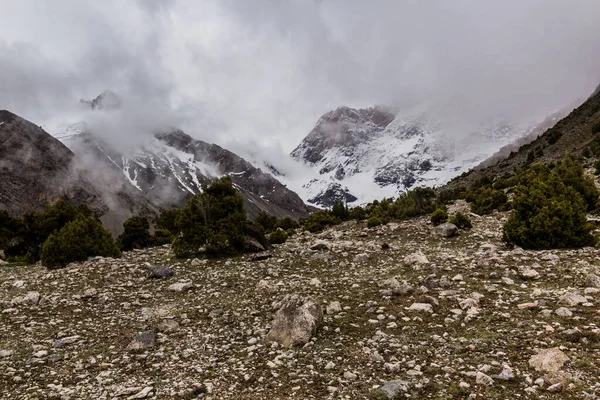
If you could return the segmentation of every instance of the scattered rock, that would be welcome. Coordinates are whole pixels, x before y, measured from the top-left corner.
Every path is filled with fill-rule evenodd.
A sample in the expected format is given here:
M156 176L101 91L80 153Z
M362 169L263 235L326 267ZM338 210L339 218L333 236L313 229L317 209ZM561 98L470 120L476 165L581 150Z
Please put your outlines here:
M272 254L269 252L263 252L255 254L254 254L249 257L249 261L255 262L259 261L263 261L272 258Z
M414 287L406 282L401 283L395 278L390 278L381 282L379 286L389 290L392 295L406 295L411 293L414 291Z
M127 400L143 399L147 397L153 389L152 387L145 387L139 392L138 393L128 397Z
M563 386L561 382L554 384L548 387L547 390L547 391L552 392L558 392L562 391Z
M524 280L535 280L540 278L540 274L534 269L530 267L524 266L518 268L519 277Z
M490 386L494 384L494 380L489 376L483 373L478 371L476 374L476 384L488 386Z
M368 261L369 259L369 255L365 253L361 253L356 255L353 260L356 263L363 263Z
M406 256L404 259L404 265L407 266L422 265L429 264L429 260L427 258L422 252L418 251L416 252Z
M137 333L132 341L127 347L127 350L134 351L145 350L154 346L156 339L156 335L154 331L150 330Z
M172 269L172 268L165 266L151 266L147 268L148 274L148 278L151 279L164 279L172 277L174 273Z
M326 314L331 315L333 315L341 312L342 310L341 305L339 301L334 301L330 303L329 303L326 308Z
M379 390L386 395L388 399L392 399L396 398L399 393L408 391L410 382L402 380L392 380L384 383L384 384Z
M79 341L81 337L79 335L75 335L73 336L65 337L57 339L53 342L53 347L56 348L61 348L75 343Z
M170 319L166 319L168 320L163 320L157 327L159 332L168 333L174 332L178 330L179 329L179 325L177 321Z
M6 358L10 357L13 353L12 351L8 350L0 350L0 359L5 358Z
M327 242L320 240L321 241L317 241L309 248L312 250L318 251L322 251L329 250L329 246Z
M563 317L570 317L574 314L567 308L565 307L561 307L557 309L553 312L558 316Z
M193 286L192 282L188 281L183 281L185 282L181 282L175 283L173 284L168 287L168 290L175 292L183 292L188 290L192 288Z
M275 313L271 329L265 337L265 341L270 343L275 342L285 347L289 348L306 344L314 334L315 335L323 320L323 313L320 305L309 297L303 297L294 293L293 295L287 295L281 300L273 304L273 308Z
M433 313L433 307L431 304L427 303L414 303L407 309L410 311L424 312L429 313Z

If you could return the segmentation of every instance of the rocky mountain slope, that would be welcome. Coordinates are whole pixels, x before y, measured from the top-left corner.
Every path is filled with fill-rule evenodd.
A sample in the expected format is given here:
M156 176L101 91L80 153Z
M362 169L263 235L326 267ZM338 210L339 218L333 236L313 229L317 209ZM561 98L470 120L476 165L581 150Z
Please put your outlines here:
M0 265L0 398L5 399L178 399L399 399L480 399L594 399L600 395L600 285L597 250L536 251L509 250L500 241L504 213L482 217L471 215L475 228L449 240L431 235L429 220L422 218L367 230L364 223L348 222L316 235L304 232L274 250L269 258L244 257L216 260L174 260L169 246L126 253L122 259L96 259L50 272L39 266ZM298 315L309 317L318 305L324 310L323 319L312 338L303 346L288 348L271 343L280 312L273 312L285 295L288 300L310 298ZM167 279L149 279L148 266L166 266L175 274ZM464 209L460 203L449 210Z
M600 123L600 93L597 89L593 95L564 118L559 121L552 127L544 132L538 132L539 136L511 153L508 157L499 159L492 163L487 163L481 168L477 168L454 179L449 183L449 187L467 186L476 180L484 176L496 177L513 174L515 168L519 167L531 162L549 163L561 159L568 153L591 156L590 162L598 158L590 153L590 147L597 133L594 133L594 126Z
M80 176L72 167L74 163L74 155L68 148L48 134L36 125L2 109L0 113L0 209L4 209L13 214L21 214L27 212L40 210L48 204L61 198L67 198L79 203L86 203L101 209L105 206L102 202L99 195L92 185Z
M15 215L42 210L49 204L61 198L80 204L86 204L98 212L104 225L116 235L120 232L124 220L135 214L150 215L159 210L145 198L129 188L122 177L96 165L91 165L70 150L63 144L36 125L7 111L0 111L0 209L4 209Z
M322 116L312 131L291 154L294 158L305 163L313 168L317 177L304 185L305 196L311 203L328 206L341 199L349 202L356 201L362 203L385 197L391 197L417 186L439 186L482 162L504 146L534 129L535 123L514 124L499 120L490 120L473 129L464 131L449 127L440 119L433 117L435 113L426 107L421 106L399 112L395 112L379 107L364 109L341 107Z

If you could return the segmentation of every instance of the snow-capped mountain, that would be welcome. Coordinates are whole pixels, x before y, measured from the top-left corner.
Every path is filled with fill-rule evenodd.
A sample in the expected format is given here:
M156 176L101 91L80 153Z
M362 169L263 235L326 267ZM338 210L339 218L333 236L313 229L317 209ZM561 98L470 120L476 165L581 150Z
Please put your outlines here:
M109 144L87 132L71 136L63 141L77 154L84 155L92 164L120 172L130 185L138 191L145 194L153 203L164 207L183 206L190 197L202 191L202 185L207 184L221 176L230 176L234 184L244 196L246 209L251 217L262 211L278 216L305 217L308 213L307 207L298 195L287 188L272 176L255 167L237 155L216 145L194 139L179 129L171 132L157 135L129 154L122 153Z
M527 134L535 127L535 123L510 123L500 120L488 120L474 128L461 128L449 126L428 107L421 106L396 113L382 107L359 109L341 107L322 116L315 127L292 153L292 157L313 168L315 177L303 185L303 198L310 203L322 206L330 206L339 200L360 204L385 197L392 197L417 186L439 186L482 162L502 147Z
M159 207L182 207L190 197L202 191L202 186L222 176L230 176L234 184L243 195L248 213L251 217L263 211L279 217L290 216L294 218L305 217L308 213L307 206L298 195L290 190L270 174L264 172L232 152L217 145L194 139L182 131L175 129L153 135L149 132L139 139L134 148L122 149L119 145L119 135L127 136L128 132L111 132L111 140L106 140L85 122L81 121L63 127L62 132L54 135L71 149L80 159L83 168L101 178L108 173L112 176L116 173L133 190L146 198L153 204ZM112 112L118 112L122 103L119 97L109 90L91 101L80 102L89 111L107 113L108 119L113 116Z

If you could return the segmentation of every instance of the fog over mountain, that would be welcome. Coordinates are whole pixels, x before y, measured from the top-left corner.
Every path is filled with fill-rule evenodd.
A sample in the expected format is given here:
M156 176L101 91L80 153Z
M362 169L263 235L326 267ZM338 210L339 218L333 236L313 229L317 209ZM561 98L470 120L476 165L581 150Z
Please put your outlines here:
M312 129L321 115L339 106L364 107L383 104L399 110L425 103L436 109L436 118L445 121L446 131L458 137L492 116L515 122L536 117L540 120L575 100L589 95L600 79L600 38L597 34L600 4L593 0L432 1L428 2L383 0L375 2L329 0L251 1L116 1L95 2L30 0L23 2L4 2L0 16L0 106L39 124L54 135L63 132L65 123L85 120L101 137L125 148L167 126L175 126L200 139L226 147L250 159L265 159L286 172L298 172L297 165L286 157ZM92 99L107 88L116 91L125 101L119 112L93 113L79 106L79 99Z

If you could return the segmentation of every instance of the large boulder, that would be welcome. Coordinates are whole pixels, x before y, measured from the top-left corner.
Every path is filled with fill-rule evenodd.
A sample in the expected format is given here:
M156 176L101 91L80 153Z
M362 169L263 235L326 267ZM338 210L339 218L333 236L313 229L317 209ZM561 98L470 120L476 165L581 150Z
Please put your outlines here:
M245 224L245 239L246 249L251 252L260 252L273 249L273 246L269 242L263 231L259 228L251 224Z
M544 372L555 372L560 370L567 361L569 361L569 357L565 354L558 348L541 349L537 354L531 357L529 361L529 365L537 371Z
M457 226L453 224L449 223L444 223L433 228L433 233L438 236L444 237L445 238L449 238L457 236L459 234L459 230Z
M417 251L417 252L410 254L405 257L403 261L405 266L422 265L429 264L429 260L427 258L421 251Z
M588 275L586 279L586 287L593 288L600 288L600 276L597 275L593 273L592 273Z
M275 313L271 329L265 337L266 342L271 343L275 342L286 348L290 348L296 346L301 346L307 343L311 337L315 335L323 320L323 312L321 306L311 298L302 296L295 294L287 295L281 300L274 303L273 306Z

